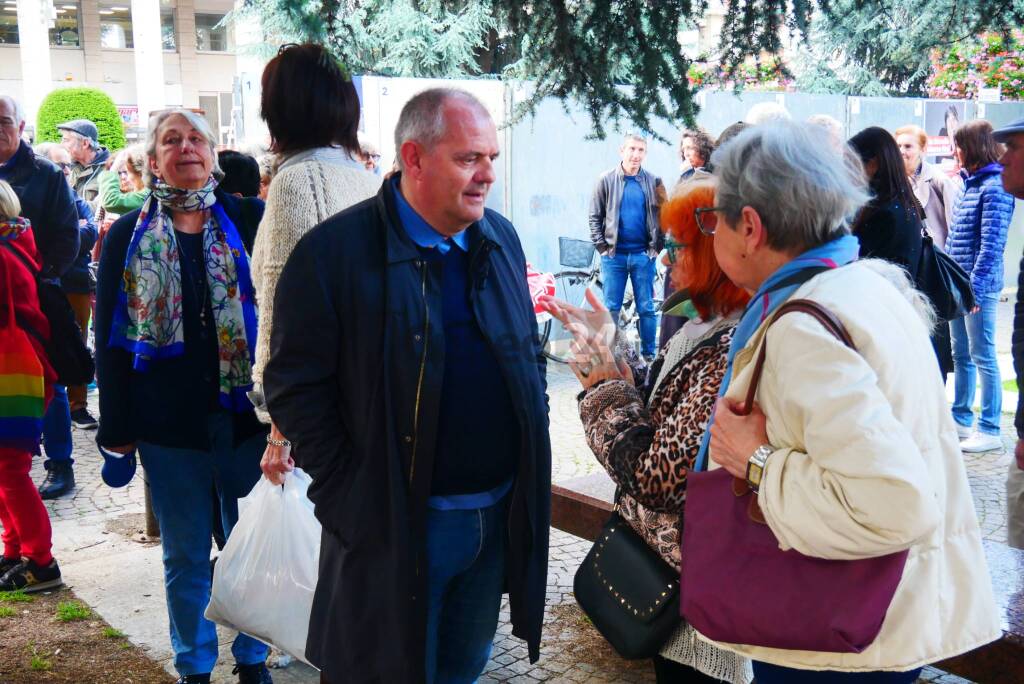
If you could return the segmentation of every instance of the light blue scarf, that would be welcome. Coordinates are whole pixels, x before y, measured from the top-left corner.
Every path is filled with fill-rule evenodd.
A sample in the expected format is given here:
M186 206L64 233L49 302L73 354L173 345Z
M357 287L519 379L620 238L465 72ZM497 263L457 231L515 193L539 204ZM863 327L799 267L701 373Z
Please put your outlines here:
M846 235L803 253L782 266L766 279L748 303L734 332L727 358L727 366L719 391L719 396L724 396L731 380L734 360L739 351L745 347L753 335L775 310L790 298L797 289L824 269L830 269L845 265L857 259L859 252L859 241L853 235ZM701 443L695 465L695 471L706 471L710 429L714 422L713 411Z

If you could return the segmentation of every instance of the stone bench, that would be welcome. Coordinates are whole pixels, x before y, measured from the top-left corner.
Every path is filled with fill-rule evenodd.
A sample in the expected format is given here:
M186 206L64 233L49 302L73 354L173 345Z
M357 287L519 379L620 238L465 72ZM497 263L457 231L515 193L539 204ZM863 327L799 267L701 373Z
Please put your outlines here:
M962 655L934 664L937 669L983 684L1024 684L1024 552L1001 543L985 541L984 546L1003 629L1003 637L999 640ZM592 541L597 537L612 510L615 485L604 471L558 483L552 486L551 524L555 528Z

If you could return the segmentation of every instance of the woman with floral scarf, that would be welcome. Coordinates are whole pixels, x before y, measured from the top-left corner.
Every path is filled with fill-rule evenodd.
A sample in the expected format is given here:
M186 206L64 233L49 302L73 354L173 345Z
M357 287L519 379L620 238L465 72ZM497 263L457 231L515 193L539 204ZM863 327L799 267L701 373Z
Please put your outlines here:
M147 145L149 195L141 209L122 216L109 230L100 263L96 309L96 352L101 415L97 441L106 459L133 458L137 450L146 474L162 538L166 591L175 664L183 683L207 682L217 660L218 644L215 626L202 615L210 597L210 554L213 511L218 506L227 534L238 518L237 499L246 495L258 480L267 431L257 420L245 393L251 389L257 326L257 312L248 259L263 210L262 201L232 197L217 190L215 139L202 116L180 109L163 111L151 119ZM267 646L240 633L231 646L240 683L271 683L265 664Z

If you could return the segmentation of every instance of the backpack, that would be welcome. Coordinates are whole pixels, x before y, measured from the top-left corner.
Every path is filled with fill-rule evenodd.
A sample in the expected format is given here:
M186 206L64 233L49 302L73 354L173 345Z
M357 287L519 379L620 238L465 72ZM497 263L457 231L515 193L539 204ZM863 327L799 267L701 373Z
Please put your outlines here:
M9 242L0 242L17 257L35 278L40 308L50 325L50 335L49 339L22 320L17 321L19 327L37 340L43 347L50 363L57 375L57 383L66 386L85 385L92 381L95 371L95 365L91 354L82 338L82 331L78 325L72 308L60 286L55 283L41 279L39 269Z

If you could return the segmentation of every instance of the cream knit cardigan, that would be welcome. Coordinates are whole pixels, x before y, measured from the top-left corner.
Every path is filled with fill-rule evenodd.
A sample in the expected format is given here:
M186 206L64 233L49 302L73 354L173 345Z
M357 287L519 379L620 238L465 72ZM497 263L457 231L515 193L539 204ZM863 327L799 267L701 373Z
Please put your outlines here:
M254 383L262 384L264 367L269 359L273 314L273 302L278 280L288 258L300 239L315 226L335 214L376 194L381 184L380 178L366 171L314 159L309 159L284 167L272 180L267 197L265 211L255 239L251 263L252 277L256 293L259 313L255 368L253 372Z

